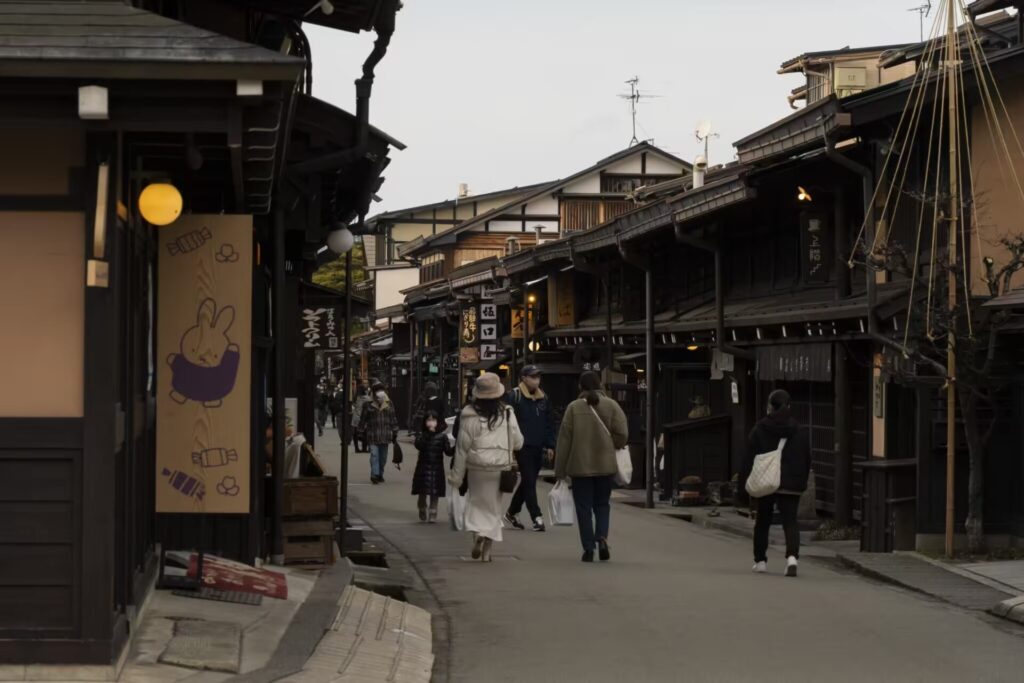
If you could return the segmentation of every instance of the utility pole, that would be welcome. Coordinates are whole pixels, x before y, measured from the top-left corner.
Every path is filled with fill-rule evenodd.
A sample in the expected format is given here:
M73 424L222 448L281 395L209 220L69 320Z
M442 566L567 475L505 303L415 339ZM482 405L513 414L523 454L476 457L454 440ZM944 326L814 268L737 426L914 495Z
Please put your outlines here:
M957 302L956 256L957 252L957 233L959 214L958 163L959 130L958 125L957 61L959 57L956 48L957 43L955 5L952 0L947 0L947 35L946 39L948 108L949 122L949 183L948 288L949 328L947 334L947 409L945 550L947 557L952 558L954 554L954 516L956 388L956 321L954 316Z

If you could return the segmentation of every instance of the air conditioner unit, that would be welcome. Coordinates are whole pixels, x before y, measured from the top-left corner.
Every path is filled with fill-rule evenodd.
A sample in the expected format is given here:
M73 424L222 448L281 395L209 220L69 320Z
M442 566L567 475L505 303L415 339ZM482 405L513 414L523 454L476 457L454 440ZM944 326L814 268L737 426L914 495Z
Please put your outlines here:
M836 66L834 69L834 90L838 97L842 98L862 92L867 88L867 67L850 67Z

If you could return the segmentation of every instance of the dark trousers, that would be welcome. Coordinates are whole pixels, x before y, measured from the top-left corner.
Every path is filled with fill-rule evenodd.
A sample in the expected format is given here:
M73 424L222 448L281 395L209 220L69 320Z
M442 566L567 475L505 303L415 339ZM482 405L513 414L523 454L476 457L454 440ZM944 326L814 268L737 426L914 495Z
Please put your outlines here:
M598 539L607 540L609 531L610 517L610 497L613 486L613 477L609 475L592 477L572 477L572 490L581 542L584 552L592 552Z
M508 511L511 516L518 515L525 503L532 520L542 516L542 512L538 502L536 487L543 460L543 448L531 446L525 446L516 454L520 475L520 481L513 495Z
M767 561L767 551L769 543L769 535L774 509L777 506L781 516L786 540L786 556L799 557L800 536L797 518L800 496L785 494L775 494L757 500L757 514L754 533L754 562Z

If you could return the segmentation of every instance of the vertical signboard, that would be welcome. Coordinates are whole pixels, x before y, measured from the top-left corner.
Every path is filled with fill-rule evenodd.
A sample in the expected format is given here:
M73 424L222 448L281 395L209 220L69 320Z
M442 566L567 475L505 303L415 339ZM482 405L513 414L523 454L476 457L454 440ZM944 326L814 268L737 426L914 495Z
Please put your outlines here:
M514 339L523 339L525 331L524 326L526 315L523 307L511 307L511 337ZM535 317L533 309L530 312L530 323L531 329L534 328Z
M339 350L341 346L341 322L344 316L340 309L325 307L305 308L301 309L300 332L303 349Z
M163 513L249 513L250 488L250 426L252 222L250 215L185 215L171 226L159 229L157 328L157 406L156 511Z
M459 361L463 364L470 364L479 362L479 351L480 333L477 307L473 305L467 305L462 308L460 331L460 350Z
M829 282L833 265L832 238L825 219L822 215L816 212L804 212L800 216L802 244L802 267L805 284L823 284Z

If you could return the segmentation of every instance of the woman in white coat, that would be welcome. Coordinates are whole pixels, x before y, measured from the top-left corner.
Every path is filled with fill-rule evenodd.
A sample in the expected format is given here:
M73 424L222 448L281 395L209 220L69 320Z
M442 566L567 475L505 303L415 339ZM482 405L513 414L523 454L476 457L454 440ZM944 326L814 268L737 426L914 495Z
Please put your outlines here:
M465 513L465 529L474 535L472 557L490 563L493 542L502 540L502 519L504 512L500 482L501 472L513 468L514 452L523 446L523 438L513 411L502 400L505 392L498 376L492 373L485 373L476 379L473 392L473 401L463 409L460 418L460 427L453 466L449 475L449 481L454 488L461 486L464 477L468 476L469 482Z

